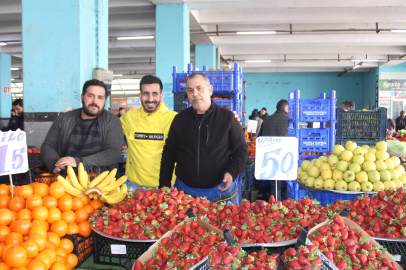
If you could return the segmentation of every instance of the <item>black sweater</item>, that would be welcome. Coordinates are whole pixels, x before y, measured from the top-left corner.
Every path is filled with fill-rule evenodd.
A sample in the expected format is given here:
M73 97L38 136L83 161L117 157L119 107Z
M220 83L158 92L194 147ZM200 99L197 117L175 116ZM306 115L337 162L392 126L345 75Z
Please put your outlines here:
M260 135L261 136L288 136L288 130L287 132L288 124L288 113L284 111L280 110L277 110L273 115L269 116L263 121L262 126L262 131Z
M197 112L191 107L187 108L176 115L171 125L166 143L163 150L160 173L159 187L165 186L170 187L174 164L176 163L175 175L187 185L193 188L199 188L203 189L212 188L221 184L226 172L230 173L234 179L244 170L248 154L248 149L243 130L240 124L234 116L233 112L219 106L212 101L210 108L205 113L200 125L197 118Z

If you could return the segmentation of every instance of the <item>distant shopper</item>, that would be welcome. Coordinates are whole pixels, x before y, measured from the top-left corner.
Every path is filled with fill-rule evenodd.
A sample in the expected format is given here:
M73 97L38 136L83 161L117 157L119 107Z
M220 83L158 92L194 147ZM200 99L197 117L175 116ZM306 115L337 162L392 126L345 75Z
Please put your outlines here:
M11 117L7 126L2 128L1 131L5 132L8 131L14 131L18 129L23 130L24 130L24 121L23 104L23 100L21 99L16 99L12 104Z
M347 100L343 102L340 105L342 108L348 111L349 110L355 110L355 103L353 101Z
M117 115L119 119L122 115L124 115L124 114L126 111L126 109L122 107L119 108L119 113Z
M258 136L260 130L263 122L264 121L260 118L258 110L254 109L250 117L248 118L251 120L255 120L259 123L257 123L257 127L256 131L252 133L252 137L257 136Z
M267 113L267 109L264 107L263 107L260 112L260 117L262 120L266 120L264 119L269 116Z
M252 112L252 113L249 117L250 120L254 120L252 118L254 113L256 113L258 117L259 112L258 109L254 109Z
M396 130L400 130L405 129L406 123L406 113L403 109L401 112L400 110L400 115L397 119L396 117Z

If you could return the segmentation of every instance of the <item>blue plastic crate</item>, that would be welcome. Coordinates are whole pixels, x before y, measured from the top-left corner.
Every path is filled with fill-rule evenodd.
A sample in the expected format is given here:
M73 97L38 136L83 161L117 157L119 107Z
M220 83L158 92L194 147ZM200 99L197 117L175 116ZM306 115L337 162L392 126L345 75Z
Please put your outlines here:
M332 152L332 148L335 144L335 135L336 130L332 130L329 128L302 128L298 129L288 128L288 136L298 138L299 144L299 152L321 152L323 153L328 152ZM332 131L334 134L331 134Z
M304 160L308 160L311 161L311 160L319 158L320 156L324 156L324 153L322 153L318 155L303 155L299 154L298 159L298 166L299 168Z
M296 90L294 93L290 93L288 103L289 107L288 118L289 121L298 122L330 122L336 120L335 109L337 100L336 99L336 92L333 90L330 91L330 99L326 99L324 93L320 94L320 99L300 99L300 90Z
M302 188L295 182L297 181L286 181L287 187L287 199L291 199L290 198L295 200L299 199L303 199L305 196L309 196L309 191Z
M309 198L314 199L315 199L320 202L322 206L326 206L324 205L329 204L335 203L333 202L338 199L341 200L350 200L354 201L357 197L361 196L361 194L355 195L350 195L342 194L327 192L323 192L309 191ZM370 194L369 196L371 197L372 195Z
M254 184L254 183L255 163L254 162L246 164L245 169L243 173L245 174L245 185L244 189L246 190L250 190L253 188Z

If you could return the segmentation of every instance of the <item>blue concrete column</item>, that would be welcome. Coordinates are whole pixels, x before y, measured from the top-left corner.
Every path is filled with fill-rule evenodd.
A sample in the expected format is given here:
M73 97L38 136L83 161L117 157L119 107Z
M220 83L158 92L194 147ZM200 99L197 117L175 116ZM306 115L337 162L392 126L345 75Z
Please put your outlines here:
M93 68L98 67L108 69L108 0L74 0L64 1L42 0L22 0L22 20L23 58L24 106L26 129L34 128L29 132L36 131L36 122L51 122L56 118L57 114L71 108L75 109L81 107L81 93L84 82L93 78ZM37 145L43 142L42 134L33 144ZM47 134L48 127L41 127L40 132ZM29 145L31 138L27 135Z
M163 100L170 110L173 110L172 75L173 66L178 66L178 72L187 71L187 65L190 61L190 44L189 9L184 3L174 3L172 4L158 4L156 7L156 34L155 38L156 46L156 74L162 81L164 85L164 96Z
M217 48L215 45L205 44L198 44L196 45L195 46L195 67L199 68L199 70L203 70L203 66L207 66L209 68L207 69L213 68L217 69Z
M0 53L0 119L3 123L3 125L7 125L8 121L10 117L10 111L12 108L12 98L11 91L10 89L10 93L4 93L3 91L3 87L11 87L11 55L3 53Z

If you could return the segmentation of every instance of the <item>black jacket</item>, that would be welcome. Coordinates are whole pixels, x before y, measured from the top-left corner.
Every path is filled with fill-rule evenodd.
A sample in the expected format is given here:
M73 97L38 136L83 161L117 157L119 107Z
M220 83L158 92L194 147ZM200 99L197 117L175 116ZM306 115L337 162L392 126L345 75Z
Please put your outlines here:
M270 114L266 113L263 115L259 117L263 120L265 120L269 115Z
M10 131L16 131L17 129L24 130L24 117L23 115L19 116L15 115L11 117L7 126L2 128L1 131L5 132Z
M262 130L260 136L288 136L288 130L287 132L288 124L288 113L284 111L278 110L273 114L273 115L269 116L263 121L262 126Z
M405 128L406 122L406 118L402 118L400 115L397 119L396 117L396 130L406 129Z
M232 112L212 102L210 107L205 113L199 127L196 110L190 107L180 112L174 119L170 128L167 140L163 149L160 172L159 188L165 186L170 187L174 164L176 163L175 175L187 185L193 188L202 188L200 189L212 188L221 184L226 172L230 173L234 180L244 170L248 154L248 149L245 138L243 129Z

